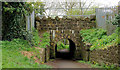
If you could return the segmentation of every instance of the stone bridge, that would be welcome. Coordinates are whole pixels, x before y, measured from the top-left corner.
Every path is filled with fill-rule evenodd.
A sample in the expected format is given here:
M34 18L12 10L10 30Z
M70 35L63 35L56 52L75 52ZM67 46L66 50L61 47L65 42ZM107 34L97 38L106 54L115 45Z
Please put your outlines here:
M44 17L41 19L37 17L36 18L36 28L40 31L38 32L46 31L50 31L50 58L56 58L57 51L56 50L57 46L57 42L63 39L68 39L70 44L70 54L72 58L78 59L82 59L82 57L84 54L82 51L82 50L84 47L84 43L82 41L82 37L80 35L80 30L83 29L87 29L96 27L95 20L95 16L93 15L91 16L89 17L91 18L86 17L85 19L85 17L77 18L60 18L56 17L55 19L49 18L51 17L46 18Z

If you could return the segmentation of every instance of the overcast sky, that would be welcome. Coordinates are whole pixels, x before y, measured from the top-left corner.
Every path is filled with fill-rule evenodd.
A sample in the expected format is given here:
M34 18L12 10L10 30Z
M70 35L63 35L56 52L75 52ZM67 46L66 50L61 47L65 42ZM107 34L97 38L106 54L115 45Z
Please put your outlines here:
M120 0L87 0L88 4L89 2L94 1L94 4L97 5L98 5L99 3L100 7L109 6L117 6L119 1L120 1ZM53 2L51 1L56 2L58 1L63 2L67 1L70 2L80 2L80 0L42 0L40 1L47 2ZM86 1L86 0L82 0L82 1Z
M100 6L114 6L118 5L118 3L120 0L95 0L95 3L100 4L102 5Z

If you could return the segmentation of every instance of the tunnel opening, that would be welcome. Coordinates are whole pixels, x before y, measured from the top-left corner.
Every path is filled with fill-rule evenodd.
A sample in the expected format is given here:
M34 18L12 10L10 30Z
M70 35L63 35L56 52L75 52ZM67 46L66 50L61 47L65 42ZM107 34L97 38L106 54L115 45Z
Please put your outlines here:
M60 49L61 46L59 45L59 42L56 44L56 46L55 46L56 58L62 58L62 59L74 59L75 56L75 49L76 49L75 43L71 40L70 39L63 39L64 42L62 42L62 44L65 46L63 49ZM61 44L61 43L60 44Z

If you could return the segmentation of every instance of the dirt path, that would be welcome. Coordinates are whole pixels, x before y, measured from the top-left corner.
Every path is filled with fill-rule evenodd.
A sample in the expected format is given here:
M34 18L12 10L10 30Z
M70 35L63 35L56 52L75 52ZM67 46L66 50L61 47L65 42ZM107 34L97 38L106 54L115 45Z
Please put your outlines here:
M59 58L55 59L54 61L50 61L44 64L54 67L52 68L91 68L90 65L84 63L80 63L76 61L70 60Z

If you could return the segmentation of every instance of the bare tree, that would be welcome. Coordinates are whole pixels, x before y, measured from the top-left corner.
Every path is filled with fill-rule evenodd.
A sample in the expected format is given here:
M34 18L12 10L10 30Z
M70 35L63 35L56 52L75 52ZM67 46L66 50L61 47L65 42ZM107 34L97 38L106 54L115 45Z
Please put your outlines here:
M59 2L60 6L60 7L64 8L65 12L67 12L71 9L76 8L77 11L78 10L81 12L79 14L81 15L86 13L87 10L92 6L93 6L93 4L94 0L90 2L87 1L89 0L81 0L78 2L73 1L75 2L66 2L68 1L64 2ZM85 7L85 11L84 9ZM74 9L74 10L75 10L75 9Z
M46 11L46 14L49 15L60 15L58 14L64 15L62 14L66 15L71 14L71 15L75 15L75 14L71 13L73 12L76 13L77 16L78 15L84 15L89 9L87 8L89 8L93 5L93 1L89 2L87 1L89 0L81 0L78 2L74 0L74 2L70 2L70 0L66 0L65 2L57 1L59 2L46 2L45 5L46 10L45 8ZM84 10L84 8L85 8L85 9ZM74 12L74 11L75 11L76 12Z

